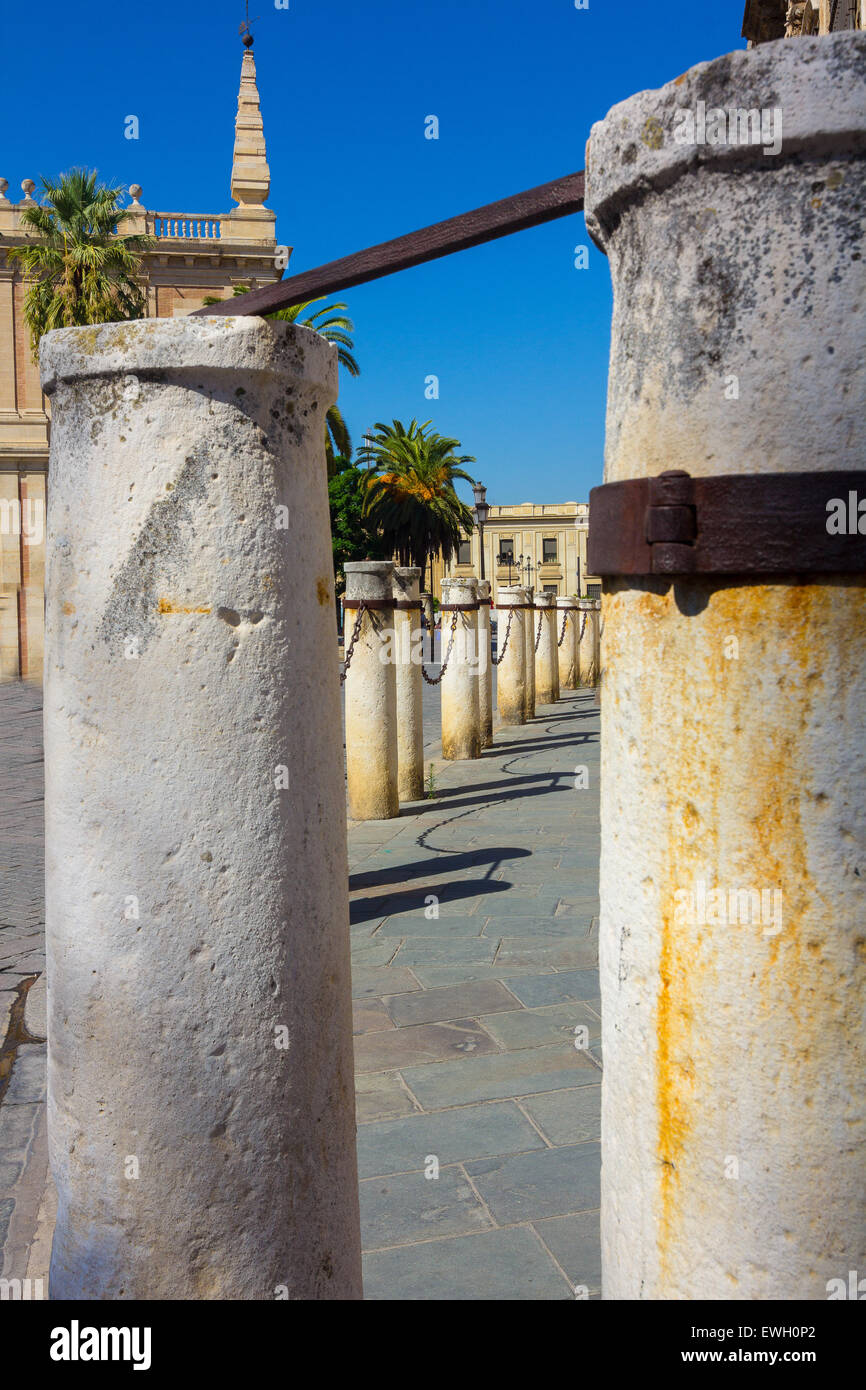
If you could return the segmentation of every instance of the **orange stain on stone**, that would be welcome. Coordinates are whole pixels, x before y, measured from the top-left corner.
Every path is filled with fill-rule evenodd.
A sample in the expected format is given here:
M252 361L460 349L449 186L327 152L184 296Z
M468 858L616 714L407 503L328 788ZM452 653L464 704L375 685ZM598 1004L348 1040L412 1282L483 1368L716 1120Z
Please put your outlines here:
M173 604L170 600L162 598L158 600L158 610L160 614L190 614L194 613L207 614L211 613L212 609L208 606L182 606Z
M319 604L324 606L331 602L330 587L327 581L320 578L317 581L317 596Z

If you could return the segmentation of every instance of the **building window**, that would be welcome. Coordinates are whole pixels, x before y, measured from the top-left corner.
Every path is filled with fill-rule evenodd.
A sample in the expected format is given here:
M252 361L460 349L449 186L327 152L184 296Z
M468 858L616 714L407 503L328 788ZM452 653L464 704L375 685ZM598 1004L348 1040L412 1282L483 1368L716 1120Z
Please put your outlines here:
M470 566L472 563L471 550L471 540L461 540L458 545L457 558L457 564L461 566Z
M554 584L544 584L542 592L547 593L558 594L558 585Z
M514 546L513 537L506 537L500 536L499 543L498 561L500 565L506 565L514 562Z
M587 584L587 599L600 599L602 587L601 584Z
M544 564L557 563L557 542L556 538L543 538L543 552L542 559Z

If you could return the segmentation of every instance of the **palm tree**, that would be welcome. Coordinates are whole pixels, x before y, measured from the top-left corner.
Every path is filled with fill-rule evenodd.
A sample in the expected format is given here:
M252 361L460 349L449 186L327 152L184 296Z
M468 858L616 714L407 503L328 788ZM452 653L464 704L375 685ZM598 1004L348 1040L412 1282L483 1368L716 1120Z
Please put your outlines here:
M397 419L389 426L377 422L367 444L359 453L359 460L367 465L364 515L375 522L388 549L397 554L400 565L420 565L423 577L429 559L432 568L433 556L440 551L446 564L453 558L462 537L475 526L472 511L456 494L454 483L458 478L474 484L474 480L461 465L476 462L473 456L458 455L459 441L430 431L431 420L420 425L414 418L407 428Z
M33 280L25 297L24 316L30 330L33 357L37 359L40 336L52 329L142 318L146 312L141 255L153 241L143 235L119 235L119 229L129 214L117 203L124 190L97 183L97 171L74 167L55 183L42 177L42 205L24 208L20 223L40 234L37 242L8 250L9 261L20 261L26 275Z
M354 331L354 324L346 314L347 306L342 303L327 304L301 320L300 315L325 297L320 296L312 300L271 313L267 318L293 323L299 322L303 326L319 334L338 348L338 361L352 377L360 376L360 368L353 352L354 343L351 335ZM352 461L353 447L349 430L338 406L334 404L328 410L326 416L326 451L327 475L329 479L336 475L338 458ZM233 292L236 297L249 292L249 286L235 285ZM202 303L206 305L222 302L217 296L207 296Z

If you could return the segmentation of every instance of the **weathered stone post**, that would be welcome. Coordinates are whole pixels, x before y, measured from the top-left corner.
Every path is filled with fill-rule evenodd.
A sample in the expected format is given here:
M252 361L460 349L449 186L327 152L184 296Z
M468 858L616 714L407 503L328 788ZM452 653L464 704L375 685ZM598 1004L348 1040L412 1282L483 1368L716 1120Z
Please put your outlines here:
M866 839L866 574L790 571L715 572L604 578L605 699L602 706L601 980L604 1024L602 1232L605 1298L821 1300L866 1270L866 1232L862 1196L864 1127L863 846ZM699 480L715 475L826 472L862 467L866 452L866 356L862 353L866 34L844 33L818 39L764 44L696 67L666 87L623 101L591 132L586 224L610 259L615 295L604 471L608 483L681 469ZM764 113L763 141L757 145L717 139L732 108ZM825 548L830 526L818 515L804 540ZM716 143L694 143L704 120ZM684 536L688 509L671 508ZM658 540L671 535L659 506ZM767 523L766 555L776 539Z
M501 724L508 726L521 725L526 722L526 653L525 624L532 616L526 606L528 600L525 588L515 585L498 587L498 596L497 707Z
M579 624L578 601L574 596L557 597L557 643L562 631L562 639L558 649L558 667L560 691L576 689L578 684L578 644Z
M367 561L345 563L346 584L345 607L345 650L348 666L345 683L345 734L349 816L354 820L390 819L399 815L396 659L394 633L393 561Z
M50 1276L53 1299L343 1299L361 1297L354 1127L345 816L332 566L323 445L324 411L337 392L336 353L312 331L250 317L204 317L115 324L51 332L41 340L42 385L52 402L45 720L50 1153L59 1202Z
M594 684L598 686L602 678L602 671L601 648L603 620L601 609L602 604L600 599L595 599L589 616L591 621L593 649L593 661L595 674Z
M393 576L393 594L395 601L394 626L394 657L396 665L396 710L399 800L403 802L421 799L424 795L424 768L422 714L423 692L420 609L421 605L419 591L420 567L396 567Z
M428 635L429 647L429 659L432 664L435 654L434 602L432 593L422 592L420 598L422 605L422 611Z
M558 657L556 617L557 619L556 596L550 593L541 593L536 596L535 603L541 617L541 630L535 654L536 694L536 704L555 704L559 697Z
M524 615L525 660L524 705L525 722L535 717L536 700L536 667L535 658L537 629L539 614L534 605L534 586L523 586L527 605Z
M481 747L485 748L493 746L492 671L491 640L491 586L489 581L478 581L478 591L479 693L479 700Z
M578 633L578 661L579 683L583 688L595 686L597 679L595 628L593 620L594 600L579 600L578 615L579 624Z
M481 750L479 682L477 580L473 577L443 579L442 600L441 658L444 664L450 644L451 651L441 683L441 730L443 759L454 760L478 758Z

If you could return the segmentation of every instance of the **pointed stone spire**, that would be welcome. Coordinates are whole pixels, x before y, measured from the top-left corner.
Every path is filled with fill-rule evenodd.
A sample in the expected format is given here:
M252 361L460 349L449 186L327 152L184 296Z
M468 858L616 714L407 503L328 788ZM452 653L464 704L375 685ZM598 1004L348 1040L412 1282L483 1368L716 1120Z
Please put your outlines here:
M239 205L230 214L233 222L231 239L247 236L257 239L273 239L274 213L263 207L270 190L270 172L267 159L254 56L252 52L252 36L247 32L242 39L246 49L242 62L231 179L231 195ZM261 223L271 223L271 228L266 232Z

